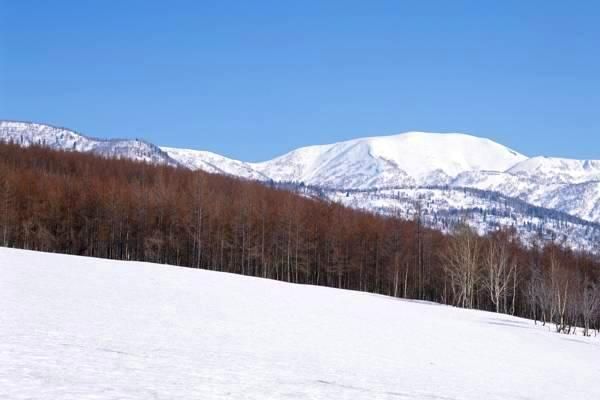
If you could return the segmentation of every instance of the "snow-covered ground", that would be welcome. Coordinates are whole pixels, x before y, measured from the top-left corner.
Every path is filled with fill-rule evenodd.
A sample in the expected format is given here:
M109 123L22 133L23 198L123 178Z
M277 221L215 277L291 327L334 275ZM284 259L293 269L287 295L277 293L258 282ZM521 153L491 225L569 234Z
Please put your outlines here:
M0 398L5 399L318 399L487 399L600 399L600 339L560 335L524 319L348 291L291 284L214 272L142 263L122 262L0 248Z

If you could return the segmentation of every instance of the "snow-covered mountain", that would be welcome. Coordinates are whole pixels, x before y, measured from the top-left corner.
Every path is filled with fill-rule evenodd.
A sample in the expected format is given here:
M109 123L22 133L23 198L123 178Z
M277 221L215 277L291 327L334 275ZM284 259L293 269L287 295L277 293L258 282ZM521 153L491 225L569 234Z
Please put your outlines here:
M299 183L343 191L360 189L375 190L394 188L440 187L469 188L497 192L509 197L516 198L537 206L556 210L591 221L600 222L600 160L579 160L545 157L528 157L488 139L457 133L441 134L418 132L409 132L404 134L357 139L333 144L304 147L267 161L258 163L247 163L200 151L163 148L170 156L189 168L200 169L210 172L221 172L249 179Z
M197 399L266 400L271 399L436 400L599 399L598 367L600 338L556 334L551 327L508 315L463 309L360 292L288 283L212 271L0 248L0 366L0 397L4 399Z
M449 226L457 215L466 216L481 232L495 229L500 225L514 226L525 236L562 238L564 243L585 249L596 248L600 226L600 160L578 160L544 157L528 157L491 140L458 133L441 134L420 132L356 139L332 144L303 147L268 161L252 163L232 159L206 151L159 147L141 140L104 140L91 138L67 129L40 124L0 121L0 139L25 146L38 144L69 151L84 151L111 157L127 158L234 176L246 179L281 183L294 190L311 187L310 193L354 207L387 213L403 210L409 219L415 203L423 198L447 198L443 201L430 201L429 214L434 216L432 226L439 227ZM535 207L505 207L507 200L498 200L497 193L504 199L515 199ZM500 209L511 218L494 217ZM557 210L559 214L544 211L541 220L540 209ZM571 216L576 217L568 228L564 223ZM480 210L487 217L476 216L471 210Z
M600 180L600 160L579 160L559 158L543 157L532 157L521 162L515 165L506 172L513 174L527 176L535 176L546 181L553 181L559 183L581 183L589 181Z
M88 152L107 157L129 159L157 164L178 165L169 155L154 144L138 139L99 139L86 136L71 130L43 124L7 121L0 121L0 140L20 145L26 147L33 145L40 145L59 150L84 152Z
M453 178L461 173L469 171L503 171L526 159L526 157L490 140L462 134L438 134L419 132L411 132L398 135L364 138L326 145L301 148L269 161L252 165L259 171L277 181L293 181L329 187L358 189L405 185L434 185L449 184Z
M537 243L553 242L572 248L580 249L600 254L600 223L588 221L561 211L534 206L528 202L494 192L468 188L457 188L450 186L413 188L394 188L371 190L342 191L333 189L318 189L320 196L353 208L377 212L409 219L419 216L426 225L445 232L451 232L459 223L467 222L482 234L503 227L513 228L524 243ZM309 187L302 190L315 190Z
M520 163L506 172L468 172L461 174L451 182L450 186L476 188L482 190L499 192L507 196L517 198L538 206L562 211L588 220L600 222L600 179L596 178L593 173L589 173L590 179L586 181L582 179L582 175L576 171L560 170L560 173L553 174L546 170L540 170L512 172L514 168L520 168ZM587 162L592 163L596 161L587 161L571 160L576 165L581 165Z
M270 178L254 168L249 164L241 161L231 159L211 152L198 150L172 148L170 147L161 147L162 150L184 167L194 170L202 170L206 172L231 175L251 180L265 181Z
M470 188L497 192L503 195L525 201L535 206L558 210L591 221L600 222L600 160L575 160L545 157L530 158L490 140L462 134L439 134L419 132L410 132L404 134L353 140L334 144L301 148L269 161L250 165L275 181L287 181L345 191L360 189L378 190L393 188L439 187Z

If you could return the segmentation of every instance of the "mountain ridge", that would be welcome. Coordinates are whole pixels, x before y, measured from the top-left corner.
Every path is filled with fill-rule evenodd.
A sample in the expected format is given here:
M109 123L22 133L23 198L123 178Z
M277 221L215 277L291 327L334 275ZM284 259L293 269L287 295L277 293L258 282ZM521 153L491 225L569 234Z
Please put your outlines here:
M24 146L39 145L59 150L87 152L106 157L123 158L175 166L179 164L158 146L150 142L139 139L107 139L88 136L67 128L58 127L46 124L15 121L0 121L0 140Z
M504 170L527 158L511 149L487 139L465 134L451 133L406 132L399 134L355 139L324 145L302 147L268 161L251 164L264 173L279 181L301 181L307 184L335 186L342 188L352 188L397 185L399 176L403 176L405 183L417 185L442 184L441 179L449 183L450 179L463 172L477 170ZM356 176L349 178L347 173L351 169L360 173ZM296 173L289 173L291 164ZM474 147L480 150L476 152L471 151Z
M499 208L496 201L482 201L480 196L466 198L457 194L464 187L520 200L537 207L554 210L594 223L600 223L600 160L580 160L541 156L529 157L489 139L466 134L414 132L354 139L335 143L302 147L267 161L254 163L231 159L209 151L176 148L156 145L139 139L95 139L69 129L42 124L12 121L0 121L0 140L16 143L25 146L36 144L62 150L91 152L106 157L126 158L152 163L170 165L264 182L286 183L288 188L299 191L305 186L327 189L321 192L322 198L343 203L351 207L366 209L370 211L391 213L399 208L407 213L415 210L409 203L418 202L423 193L419 189L449 187L458 192L445 192L453 201L434 201L430 212L436 215L453 215L463 209L493 210ZM487 231L507 223L525 228L535 225L552 237L561 235L561 223L556 221L554 216L540 219L536 216L521 215L510 207L503 212L517 215L508 220L500 216L490 221L477 221L480 230ZM585 248L591 248L597 237L595 230L583 239L577 237L572 243L585 243ZM380 198L378 193L387 193L383 205L364 196L365 192L375 199ZM440 193L427 192L427 196L439 198ZM395 189L402 189L403 196L393 195ZM584 224L577 232L590 231Z

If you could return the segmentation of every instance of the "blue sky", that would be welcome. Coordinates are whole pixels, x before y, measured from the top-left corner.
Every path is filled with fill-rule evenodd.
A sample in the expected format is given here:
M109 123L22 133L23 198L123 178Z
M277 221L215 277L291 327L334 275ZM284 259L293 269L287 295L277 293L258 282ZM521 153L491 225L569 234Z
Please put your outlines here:
M529 155L548 155L600 159L600 1L524 1L278 1L58 1L0 0L0 118L52 123L99 137L142 137L158 144L210 150L247 161L263 160L303 145L332 142L363 136L417 130L468 133L488 137Z

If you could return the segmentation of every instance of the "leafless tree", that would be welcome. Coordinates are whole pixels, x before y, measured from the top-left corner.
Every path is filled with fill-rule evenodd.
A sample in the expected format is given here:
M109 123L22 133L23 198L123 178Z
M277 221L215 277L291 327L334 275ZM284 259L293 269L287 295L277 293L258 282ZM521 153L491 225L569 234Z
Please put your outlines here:
M583 321L584 335L588 336L590 332L591 322L593 318L600 310L600 285L596 282L591 282L587 276L583 279L583 289L581 293L580 310Z
M507 312L506 300L507 294L511 287L513 276L516 272L516 263L512 260L506 243L497 241L493 238L488 239L487 248L483 258L484 269L483 286L488 293L496 312Z
M481 246L479 237L471 228L466 225L460 225L450 241L447 251L444 256L444 270L448 276L453 294L455 304L465 308L473 308L475 303L475 294L477 285L480 279L480 254Z
M566 320L567 306L569 299L569 288L570 280L568 274L566 274L561 264L555 251L550 254L549 267L550 281L552 293L552 314L557 316L556 325L557 332L563 332L566 328Z

